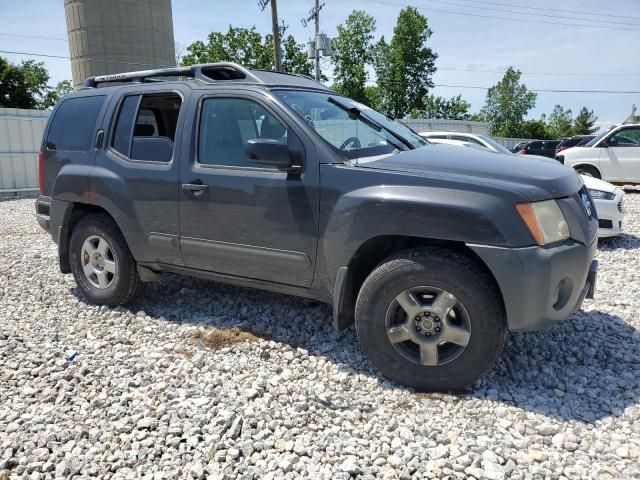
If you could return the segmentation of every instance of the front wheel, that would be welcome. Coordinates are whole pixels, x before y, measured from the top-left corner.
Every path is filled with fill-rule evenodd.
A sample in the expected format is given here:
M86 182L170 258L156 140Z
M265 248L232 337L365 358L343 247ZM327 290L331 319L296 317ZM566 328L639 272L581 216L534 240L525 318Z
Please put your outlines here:
M83 218L74 229L70 241L70 259L72 272L83 297L91 303L98 304L116 305L125 304L136 298L143 288L143 284L138 275L136 263L122 234L113 220L105 215L96 214Z
M403 252L386 260L367 277L359 293L356 305L356 327L363 349L385 376L421 391L447 391L463 389L471 384L492 367L503 346L506 333L502 303L492 278L469 257L452 251L440 248L422 248Z

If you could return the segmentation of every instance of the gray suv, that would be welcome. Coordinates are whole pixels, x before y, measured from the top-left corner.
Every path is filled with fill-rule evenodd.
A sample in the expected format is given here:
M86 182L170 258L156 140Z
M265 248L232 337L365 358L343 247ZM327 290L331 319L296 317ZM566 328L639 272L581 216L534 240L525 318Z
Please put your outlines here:
M90 303L112 305L128 303L142 293L144 284L170 272L302 296L331 304L335 329L355 326L363 349L386 376L420 390L456 390L470 385L493 365L503 345L507 330L528 331L545 328L567 318L593 293L596 271L595 254L598 223L592 201L578 174L555 161L536 158L514 161L510 156L446 145L431 145L407 127L306 77L246 69L235 64L221 63L87 78L83 89L65 96L53 111L45 131L39 160L40 194L36 203L37 219L57 243L61 273L73 273L80 292Z

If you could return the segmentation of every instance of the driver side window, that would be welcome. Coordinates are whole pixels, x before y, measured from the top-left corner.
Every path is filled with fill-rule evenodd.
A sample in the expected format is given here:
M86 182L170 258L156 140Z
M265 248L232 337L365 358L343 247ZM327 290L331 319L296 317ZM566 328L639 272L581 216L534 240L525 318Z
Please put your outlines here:
M200 116L200 126L198 144L198 163L206 165L213 165L257 168L255 164L250 163L245 156L245 149L248 141L252 139L263 138L273 139L281 143L287 144L287 128L274 116L258 103L252 100L237 98L209 98L204 100ZM259 168L273 168L266 166Z
M631 127L629 128L624 128L620 130L614 135L609 138L609 144L613 146L620 147L635 147L640 146L640 127Z

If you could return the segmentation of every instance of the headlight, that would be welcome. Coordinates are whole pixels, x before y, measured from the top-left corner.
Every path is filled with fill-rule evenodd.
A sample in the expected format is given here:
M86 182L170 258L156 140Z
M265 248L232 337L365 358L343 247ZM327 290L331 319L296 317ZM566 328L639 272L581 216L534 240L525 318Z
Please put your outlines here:
M594 200L612 200L615 198L615 194L613 193L600 190L593 189L589 189L591 196Z
M539 245L544 245L555 242L568 239L570 235L568 225L563 214L555 200L547 200L545 201L519 204L515 205L518 212L534 238Z

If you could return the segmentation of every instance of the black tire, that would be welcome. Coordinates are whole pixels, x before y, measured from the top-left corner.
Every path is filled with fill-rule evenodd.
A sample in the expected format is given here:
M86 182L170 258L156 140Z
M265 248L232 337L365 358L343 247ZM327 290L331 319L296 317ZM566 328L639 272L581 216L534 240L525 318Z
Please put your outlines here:
M575 167L575 169L579 174L593 177L594 178L601 179L601 175L597 168L587 165L582 165Z
M504 310L500 295L491 277L471 258L444 248L429 247L404 251L385 260L366 279L358 295L355 311L356 328L363 350L382 373L388 378L421 391L456 391L466 388L492 368L504 344L506 333ZM462 304L469 327L468 344L459 352L457 357L446 363L429 366L414 362L404 356L391 341L387 333L387 313L401 293L418 286L428 286L451 294ZM448 347L448 343L442 342L436 349Z
M82 295L88 302L93 304L122 305L131 302L142 292L144 285L139 277L135 260L132 256L125 239L115 222L105 214L92 214L80 220L73 230L70 242L70 257L71 269L77 285ZM108 286L101 288L94 286L83 270L83 246L86 240L99 237L107 241L109 248L109 256L116 266L115 273L111 274Z

